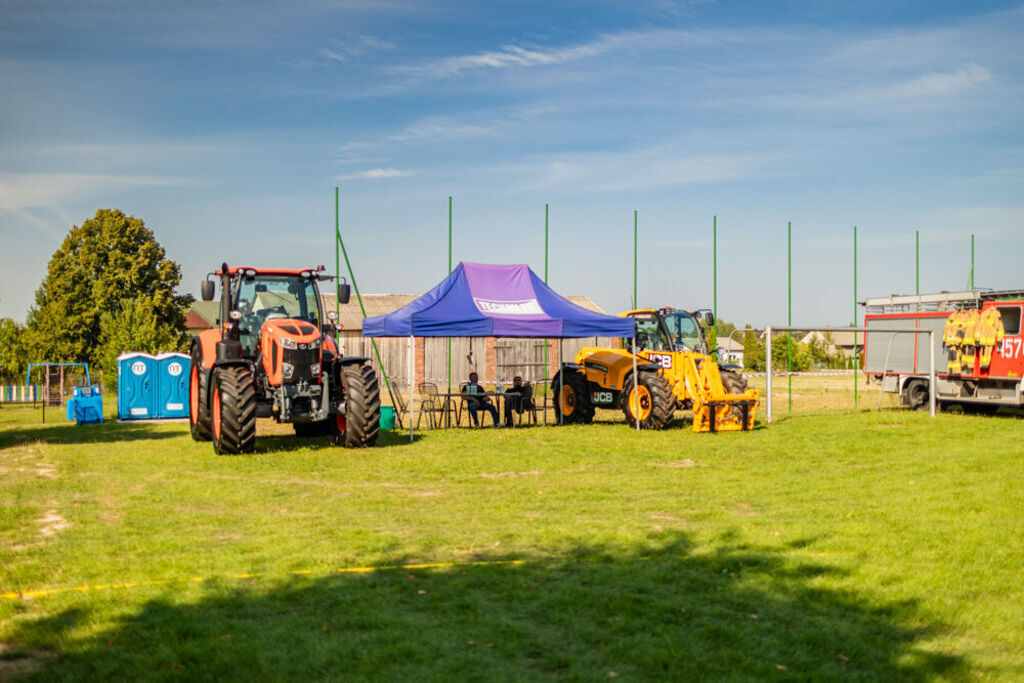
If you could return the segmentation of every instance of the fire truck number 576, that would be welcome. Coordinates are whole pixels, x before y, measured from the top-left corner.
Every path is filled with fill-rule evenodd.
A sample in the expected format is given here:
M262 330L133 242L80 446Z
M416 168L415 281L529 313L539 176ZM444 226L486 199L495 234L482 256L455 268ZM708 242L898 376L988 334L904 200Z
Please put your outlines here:
M1003 358L1010 359L1022 356L1022 346L1024 346L1024 337L1018 337L1016 338L1009 338L1003 339L1000 345L1000 353Z

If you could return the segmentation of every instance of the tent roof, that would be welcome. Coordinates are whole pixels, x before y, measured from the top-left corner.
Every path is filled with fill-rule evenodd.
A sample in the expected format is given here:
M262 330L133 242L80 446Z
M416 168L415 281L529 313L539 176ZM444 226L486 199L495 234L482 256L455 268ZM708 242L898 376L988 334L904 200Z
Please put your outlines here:
M474 336L569 338L594 336L631 337L635 334L633 319L606 315L587 310L558 295L525 265L495 265L461 262L441 283L417 299L390 314L367 318L363 323L363 337L421 336L425 337Z

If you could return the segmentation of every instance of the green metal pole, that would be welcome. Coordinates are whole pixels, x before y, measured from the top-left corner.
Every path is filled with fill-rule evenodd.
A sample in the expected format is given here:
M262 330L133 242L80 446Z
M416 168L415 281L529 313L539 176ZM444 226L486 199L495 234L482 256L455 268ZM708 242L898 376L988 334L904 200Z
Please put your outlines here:
M549 206L546 202L545 207L544 240L544 281L546 285L548 281L548 249L549 227ZM544 348L544 373L543 377L546 381L549 371L548 363L549 357L549 341L545 337ZM545 423L546 421L546 411L545 413Z
M857 226L853 227L853 287L854 295L853 310L854 314L853 319L853 324L856 329L857 325L858 314L857 307ZM854 357L853 370L854 398L855 410L858 405L857 367L858 363L858 334L855 330L854 335Z
M974 283L975 261L975 236L973 233L971 236L971 264L970 271L968 288L970 291L974 291Z
M713 305L714 323L713 346L712 352L717 360L718 313L717 310L717 215L713 216Z
M340 231L339 188L335 187L336 240L336 253L339 245L346 264L350 279L352 280L352 286L356 293L361 312L364 319L366 318L366 313L365 308L347 253ZM375 339L371 337L371 344L379 364L384 381L393 405L397 405L394 399L390 383L387 377L386 371Z
M919 257L920 231L916 229L915 234L915 294L920 297L919 274L920 270L919 266L920 264ZM916 310L920 311L920 301L916 305Z
M634 209L634 271L633 304L633 308L638 308L637 289L637 272L638 260L637 256L638 242L638 212Z
M787 223L787 253L788 267L787 282L788 304L788 326L792 327L792 267L791 244L791 222ZM791 369L792 361L792 331L787 332L787 366L788 388L788 411L792 413L792 373Z
M452 209L453 203L452 196L449 196L448 201L448 266L450 275L453 269L452 264ZM447 337L447 393L451 395L451 377L452 355L452 337Z
M339 200L339 189L337 186L335 189L335 246L336 266L335 270L336 278L336 313L340 321L340 297L338 296L340 288L340 279L336 277L340 272L340 254L339 250L340 238L340 223Z

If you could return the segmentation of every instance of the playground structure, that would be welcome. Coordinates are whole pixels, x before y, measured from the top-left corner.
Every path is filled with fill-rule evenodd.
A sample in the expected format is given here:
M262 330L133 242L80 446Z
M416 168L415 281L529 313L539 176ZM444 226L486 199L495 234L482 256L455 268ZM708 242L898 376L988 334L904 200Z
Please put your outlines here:
M66 397L70 396L74 387L91 386L89 368L87 363L72 362L30 362L26 371L25 387L39 387L38 392L24 392L32 396L33 403L37 400L43 401L47 406L62 406ZM34 370L42 373L42 381L33 386L32 379Z

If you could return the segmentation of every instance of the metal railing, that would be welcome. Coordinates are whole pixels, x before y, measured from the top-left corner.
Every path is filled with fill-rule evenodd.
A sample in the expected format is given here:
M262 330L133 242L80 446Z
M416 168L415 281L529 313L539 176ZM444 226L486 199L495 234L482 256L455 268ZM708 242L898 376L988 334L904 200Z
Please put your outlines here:
M929 395L930 413L931 417L936 417L936 395L937 385L934 338L935 330L908 328L893 328L889 329L860 327L842 328L842 331L890 334L890 344L895 334L927 334L929 339ZM773 327L769 326L765 328L766 382L766 421L771 424L773 416L772 393L772 379L773 375L772 360L772 332L814 332L836 331L837 328L815 327Z

